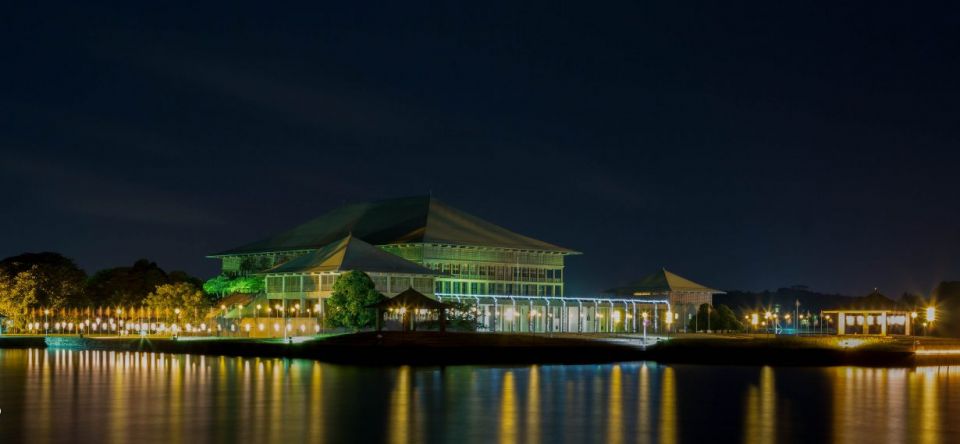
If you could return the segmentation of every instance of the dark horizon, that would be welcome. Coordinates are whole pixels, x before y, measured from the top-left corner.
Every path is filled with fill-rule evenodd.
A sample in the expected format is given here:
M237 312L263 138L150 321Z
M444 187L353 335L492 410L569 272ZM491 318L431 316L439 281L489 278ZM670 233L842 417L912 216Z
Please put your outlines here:
M820 292L864 295L876 288L894 298L907 291L926 295L941 281L960 279L959 149L960 8L953 5L886 5L866 2L828 6L761 4L750 6L702 4L576 6L495 4L382 5L365 11L341 4L301 9L259 9L260 4L192 5L188 15L174 7L155 9L134 5L12 5L1 34L11 46L0 103L4 109L1 228L7 233L0 256L54 250L74 259L89 273L144 258L206 278L216 274L218 262L203 256L298 225L345 203L430 193L457 208L524 235L584 252L567 260L567 294L592 294L665 268L710 287L756 291L802 284Z

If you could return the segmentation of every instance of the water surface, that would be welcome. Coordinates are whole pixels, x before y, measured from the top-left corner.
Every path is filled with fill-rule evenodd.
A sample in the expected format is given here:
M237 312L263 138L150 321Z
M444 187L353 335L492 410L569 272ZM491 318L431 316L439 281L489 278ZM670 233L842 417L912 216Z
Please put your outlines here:
M232 358L126 352L51 350L0 350L0 442L59 443L79 442L138 443L429 442L487 443L492 442L736 442L759 443L788 442L960 442L960 367L935 367L912 369L668 366L642 362L607 365L493 367L476 366L432 367L355 367L324 364L307 360Z

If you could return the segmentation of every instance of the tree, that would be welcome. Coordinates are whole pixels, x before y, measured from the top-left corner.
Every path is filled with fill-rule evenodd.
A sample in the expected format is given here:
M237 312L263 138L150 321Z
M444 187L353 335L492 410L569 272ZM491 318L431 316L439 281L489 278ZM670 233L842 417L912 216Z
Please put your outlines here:
M374 310L366 307L384 300L386 298L376 290L374 282L367 274L360 271L350 271L339 276L334 284L332 294L328 301L329 312L327 318L334 327L344 327L356 331L362 328L370 326L376 321L376 315Z
M715 308L709 304L701 304L695 317L691 318L688 324L688 329L692 331L705 331L709 328L712 331L738 331L743 329L743 326L732 309L725 305L721 304Z
M28 309L36 303L38 290L38 282L36 276L36 267L20 272L13 276L0 272L0 318L4 318L7 322L11 322L15 328L22 328L27 316Z
M245 276L231 277L224 275L219 275L206 281L203 285L204 291L211 295L215 295L220 298L230 294L239 293L249 294L262 292L264 288L264 281L262 277L250 276Z
M129 267L118 267L99 271L91 277L87 284L87 292L93 304L105 306L137 306L143 304L146 297L159 286L165 284L186 283L198 288L202 285L201 281L188 275L181 271L166 272L155 263L141 258Z
M203 291L190 283L184 282L162 284L157 286L154 291L148 294L145 300L145 306L159 313L164 313L170 321L176 319L186 323L199 324L205 316L210 305ZM174 314L178 308L181 314L176 318Z
M724 331L740 331L744 329L743 325L732 309L725 305L721 304L714 310L715 316L711 321L713 330Z
M0 273L12 277L24 271L30 271L36 282L36 295L35 306L50 309L58 309L68 305L73 306L85 304L84 288L87 277L86 273L76 265L74 261L58 253L48 252L40 253L25 253L0 260Z

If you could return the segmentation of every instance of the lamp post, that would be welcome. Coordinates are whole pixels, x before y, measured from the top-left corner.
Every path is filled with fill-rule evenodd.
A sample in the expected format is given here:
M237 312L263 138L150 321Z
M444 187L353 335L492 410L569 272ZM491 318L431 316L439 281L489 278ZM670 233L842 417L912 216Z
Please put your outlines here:
M177 307L174 311L175 315L176 315L176 319L173 331L173 335L175 339L178 336L179 324L181 310Z
M671 309L669 308L668 308L665 314L666 333L669 335L671 326L673 323L674 317Z
M48 323L49 309L45 309L44 312L44 318L45 320L44 325L45 337L48 333Z
M643 311L642 314L643 337L643 342L644 346L646 346L647 326L647 322L648 316L647 312Z

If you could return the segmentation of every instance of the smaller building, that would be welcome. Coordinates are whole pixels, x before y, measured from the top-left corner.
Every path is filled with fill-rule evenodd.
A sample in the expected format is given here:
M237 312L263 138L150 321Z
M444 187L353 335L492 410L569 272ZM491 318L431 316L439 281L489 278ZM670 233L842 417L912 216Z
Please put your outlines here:
M667 299L678 319L682 319L683 325L676 327L685 330L689 319L695 315L700 305L705 304L713 305L713 294L724 294L724 292L707 287L663 269L623 286L606 291L619 296L631 296L649 299Z
M865 296L853 299L850 303L844 304L833 309L823 311L824 319L836 326L837 335L876 335L885 336L889 334L897 334L910 335L912 322L916 314L901 304L883 295L876 289L871 293Z
M379 292L387 296L393 296L411 288L428 295L433 295L436 272L380 249L351 235L347 236L311 252L264 271L265 292L243 301L230 301L229 309L240 305L240 311L231 310L227 315L241 318L241 330L254 336L277 336L286 328L292 334L314 333L325 327L322 323L326 312L326 301L332 295L334 284L341 274L351 271L361 271L370 276Z

